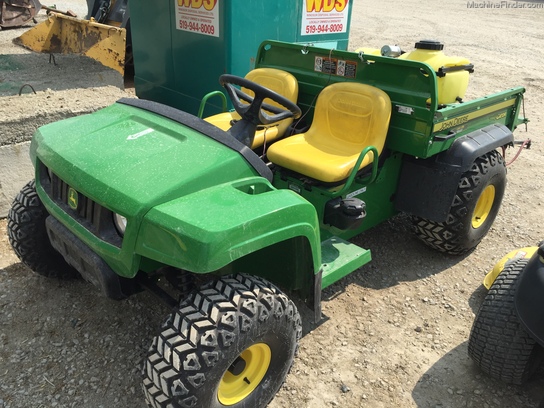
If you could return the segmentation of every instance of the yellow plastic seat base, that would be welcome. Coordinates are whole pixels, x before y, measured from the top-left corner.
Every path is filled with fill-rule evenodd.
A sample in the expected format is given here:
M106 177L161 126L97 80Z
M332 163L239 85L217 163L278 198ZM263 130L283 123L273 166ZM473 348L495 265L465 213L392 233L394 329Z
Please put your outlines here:
M257 130L253 143L251 147L253 149L263 146L266 140L267 145L280 137L279 126L277 125L271 125L263 129ZM233 120L240 120L240 116L235 112L225 112L205 118L206 121L226 131L230 129L232 125L231 124ZM290 121L283 130L284 132L292 121Z
M317 180L327 183L332 183L344 180L348 178L350 173L355 165L361 151L349 152L337 148L331 147L325 151L322 146L316 145L308 142L305 134L302 134L289 137L281 141L281 147L282 151L278 156L276 148L272 149L272 145L267 154L270 161L281 166ZM373 153L371 151L364 159L360 168L362 168L371 163L373 159Z
M355 83L336 83L323 89L317 99L312 125L307 132L278 141L268 149L267 156L272 163L320 181L331 183L347 179L352 171L362 151L369 146L375 147L379 155L383 149L391 115L391 103L387 94L379 89L365 84ZM374 154L370 151L362 162L358 170L374 161Z

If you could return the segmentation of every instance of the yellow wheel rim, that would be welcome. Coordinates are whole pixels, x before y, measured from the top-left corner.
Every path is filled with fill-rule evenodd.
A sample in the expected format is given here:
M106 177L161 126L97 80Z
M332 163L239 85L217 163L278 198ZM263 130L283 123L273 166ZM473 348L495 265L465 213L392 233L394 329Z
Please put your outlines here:
M261 382L265 375L269 367L271 360L271 351L268 345L261 343L257 343L244 350L237 359L225 373L219 385L218 392L218 399L220 403L226 406L231 406L241 401L254 391Z
M472 227L476 229L482 226L486 220L490 212L494 202L495 196L495 187L492 185L488 185L484 190L480 196L476 204L472 219Z

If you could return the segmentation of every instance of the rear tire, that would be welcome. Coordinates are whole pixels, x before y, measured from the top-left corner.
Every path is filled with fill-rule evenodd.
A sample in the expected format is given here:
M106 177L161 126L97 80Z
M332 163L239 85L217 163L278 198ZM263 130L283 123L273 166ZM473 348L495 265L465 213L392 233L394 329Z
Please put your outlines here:
M523 384L538 368L544 355L542 347L524 330L516 314L514 299L520 276L528 261L527 259L520 259L506 265L505 269L500 273L491 287L476 317L470 334L468 346L468 354L485 373L508 384Z
M414 229L416 235L428 246L439 251L455 255L467 253L476 247L488 232L492 225L500 208L506 185L506 168L502 156L496 151L491 151L475 160L470 170L464 173L459 181L458 188L445 222L436 222L419 217L413 217Z
M206 284L198 291L192 292L168 318L163 326L162 331L154 340L144 364L144 391L148 405L154 407L194 407L221 408L265 407L274 396L289 372L301 334L301 320L295 305L275 286L259 278L245 275L234 275Z
M49 215L42 203L36 191L35 181L33 180L24 186L13 202L8 215L8 222L7 226L9 241L14 251L22 262L35 272L46 277L68 279L80 277L79 273L65 261L61 254L51 246L45 225L45 220Z

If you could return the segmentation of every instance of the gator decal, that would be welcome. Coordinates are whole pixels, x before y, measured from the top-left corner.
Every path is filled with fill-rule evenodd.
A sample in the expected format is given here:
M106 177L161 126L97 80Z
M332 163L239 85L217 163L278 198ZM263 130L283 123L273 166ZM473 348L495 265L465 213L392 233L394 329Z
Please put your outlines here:
M456 117L437 124L435 126L435 132L439 132L458 126L460 126L470 121L493 113L498 112L495 118L495 119L499 120L505 118L507 114L506 109L514 105L517 99L513 98L503 102L490 106L486 108L480 109L468 114ZM497 111L506 110L503 112L499 112Z

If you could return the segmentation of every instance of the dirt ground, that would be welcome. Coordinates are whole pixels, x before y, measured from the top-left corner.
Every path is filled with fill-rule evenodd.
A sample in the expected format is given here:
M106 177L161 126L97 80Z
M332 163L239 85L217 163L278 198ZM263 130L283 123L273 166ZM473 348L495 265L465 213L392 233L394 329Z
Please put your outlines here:
M372 250L373 261L325 291L323 305L324 321L318 326L311 325L309 311L302 310L305 319L300 351L289 376L270 407L414 407L423 408L486 407L535 407L544 396L544 376L542 372L524 387L507 386L484 376L467 356L467 341L474 316L485 294L481 283L485 274L499 258L514 248L533 245L543 239L544 191L543 170L544 88L544 5L541 1L495 2L475 3L497 7L477 8L462 0L443 2L424 0L382 1L354 0L350 48L396 44L409 51L417 40L430 38L444 41L446 54L468 57L475 66L467 99L518 86L526 87L525 113L530 120L527 133L523 126L514 133L518 140L531 138L533 144L508 169L508 186L500 213L491 231L475 251L464 257L445 256L423 246L412 236L407 219L401 216L356 238L354 242ZM11 250L5 233L6 221L0 220L0 313L0 408L38 407L145 407L140 385L141 362L153 337L169 310L145 292L119 303L101 297L94 288L82 281L66 282L41 278L23 266ZM514 156L515 150L507 151L507 161Z

